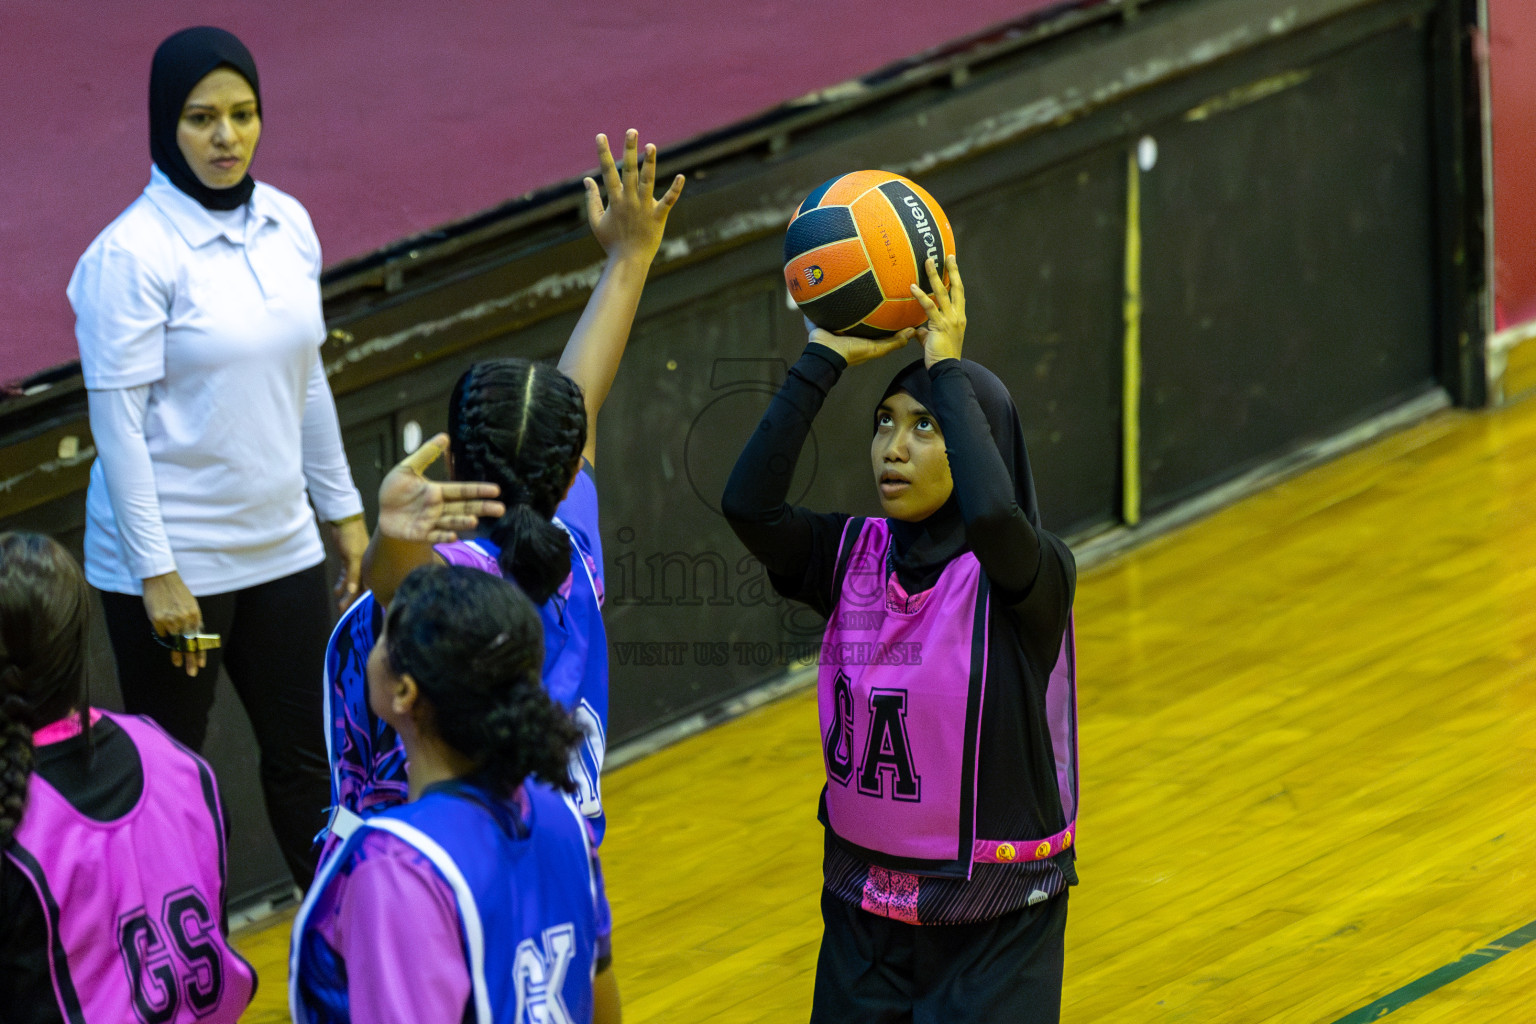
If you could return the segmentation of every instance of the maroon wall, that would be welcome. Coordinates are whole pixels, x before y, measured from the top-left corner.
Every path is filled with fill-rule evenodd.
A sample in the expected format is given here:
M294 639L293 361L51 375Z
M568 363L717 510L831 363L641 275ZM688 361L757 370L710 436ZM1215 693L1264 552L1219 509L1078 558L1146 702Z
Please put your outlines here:
M5 61L0 61L0 122L6 124L0 210L0 384L77 357L64 289L79 252L141 190L148 174L146 99L149 58L160 39L187 24L216 24L231 29L250 46L261 70L266 131L254 167L257 176L299 197L311 212L330 264L595 168L592 135L638 127L647 140L672 144L1022 15L1083 0L973 0L937 9L926 0L832 0L771 4L739 0L572 0L536 5L480 0L428 5L416 0L379 0L363 5L317 0L249 4L240 0L174 0L106 6L92 0L55 0L4 4Z
M1493 157L1495 257L1494 281L1497 327L1502 329L1536 320L1536 4L1528 0L1489 0Z

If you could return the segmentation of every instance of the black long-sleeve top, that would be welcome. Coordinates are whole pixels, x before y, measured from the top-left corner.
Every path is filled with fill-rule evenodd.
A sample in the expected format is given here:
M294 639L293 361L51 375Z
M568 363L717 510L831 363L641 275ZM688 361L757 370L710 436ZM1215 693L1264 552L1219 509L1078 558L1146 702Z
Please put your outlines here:
M1075 561L1066 545L1047 531L1035 529L1015 501L1013 482L959 361L945 360L930 369L933 413L943 434L966 540L992 585L993 596L978 789L977 836L994 839L1043 837L1065 828L1044 701L1045 687L1059 652L1075 589ZM768 571L771 583L783 595L828 616L836 600L832 588L839 543L848 514L818 513L786 503L790 481L811 424L847 363L832 350L812 342L797 361L742 452L728 482L721 506L734 532ZM986 920L1025 905L1037 894L1055 895L1076 881L1071 851L1050 861L974 866L970 882L922 877L918 907L924 923L956 923ZM844 901L856 904L871 865L838 843L829 828L824 871L826 888ZM922 578L899 581L911 593L931 587L943 566L935 566Z
M834 350L812 342L790 372L738 459L727 485L721 508L736 535L769 572L782 592L826 613L833 597L815 584L831 584L814 569L835 559L836 535L830 555L824 548L828 534L840 534L847 515L818 513L786 503L792 475L813 420L847 364ZM941 425L968 549L973 551L1001 601L1018 605L1032 593L1042 564L1042 537L1016 503L1012 480L972 389L957 360L943 360L928 371L933 388L932 413ZM902 580L909 590L926 589L933 579ZM1068 568L1068 599L1076 567Z

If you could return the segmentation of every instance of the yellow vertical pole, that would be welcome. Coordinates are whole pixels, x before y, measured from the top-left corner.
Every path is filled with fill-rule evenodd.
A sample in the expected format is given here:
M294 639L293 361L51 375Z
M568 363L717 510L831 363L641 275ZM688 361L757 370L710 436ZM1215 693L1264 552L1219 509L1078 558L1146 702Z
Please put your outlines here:
M1122 518L1128 526L1139 524L1141 509L1140 475L1141 318L1142 310L1141 275L1140 172L1138 155L1134 145L1128 157L1124 314L1122 423Z

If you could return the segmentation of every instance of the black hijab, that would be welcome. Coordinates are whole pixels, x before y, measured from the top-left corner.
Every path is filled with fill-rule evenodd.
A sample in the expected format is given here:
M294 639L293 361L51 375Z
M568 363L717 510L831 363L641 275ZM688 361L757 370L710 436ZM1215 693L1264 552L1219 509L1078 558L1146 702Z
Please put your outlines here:
M253 58L240 40L226 30L210 27L194 27L177 32L159 44L152 61L149 98L150 146L153 161L176 187L210 210L234 210L249 201L256 182L248 174L237 184L224 190L205 186L188 165L177 142L177 125L187 97L200 80L219 67L229 67L246 79L256 96L258 116L261 108L258 74Z
M966 549L965 530L956 493L952 493L945 503L921 522L889 520L894 541L893 562L900 583L911 594L931 587L947 563ZM959 366L970 382L990 430L991 437L1011 475L1016 502L1034 528L1040 529L1038 502L1019 415L1007 388L995 374L973 361L961 359ZM933 386L921 357L900 370L885 389L881 401L902 390L926 409L933 411Z

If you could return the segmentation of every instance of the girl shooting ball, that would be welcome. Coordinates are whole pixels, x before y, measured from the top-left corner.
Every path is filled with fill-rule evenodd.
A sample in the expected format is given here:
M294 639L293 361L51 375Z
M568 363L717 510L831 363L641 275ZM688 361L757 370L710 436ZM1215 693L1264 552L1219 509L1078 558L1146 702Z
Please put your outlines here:
M964 289L955 257L947 257L947 286L931 259L926 268L932 298L913 285L928 322L882 342L839 336L817 329L740 456L721 505L737 536L764 565L776 590L828 617L817 684L826 780L819 815L826 828L822 906L824 925L812 1011L812 1022L1058 1021L1068 886L1075 883L1076 743L1071 611L1076 567L1068 546L1042 528L1019 415L1005 386L985 368L961 357L966 322ZM871 470L884 516L865 519L789 506L785 499L801 448L818 410L845 369L894 352L916 337L924 355L894 375L872 417Z

